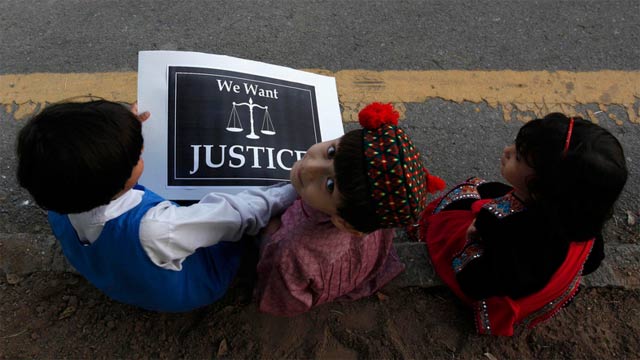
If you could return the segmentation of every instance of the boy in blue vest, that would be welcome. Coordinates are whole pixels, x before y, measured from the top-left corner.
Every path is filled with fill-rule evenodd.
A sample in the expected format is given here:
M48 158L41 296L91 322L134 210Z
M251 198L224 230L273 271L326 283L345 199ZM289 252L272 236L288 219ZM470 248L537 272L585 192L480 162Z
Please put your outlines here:
M148 113L138 116L121 104L103 100L78 103L64 103L48 106L28 122L20 131L17 142L18 167L17 176L19 184L30 192L37 204L47 210L49 222L69 262L89 281L113 299L150 310L172 312L187 311L213 303L224 294L238 269L243 246L238 242L244 234L255 235L273 217L293 203L296 194L291 185L275 186L247 191L234 195L210 193L199 202L190 206L178 206L136 183L145 167L141 156L143 145L141 122L148 118Z

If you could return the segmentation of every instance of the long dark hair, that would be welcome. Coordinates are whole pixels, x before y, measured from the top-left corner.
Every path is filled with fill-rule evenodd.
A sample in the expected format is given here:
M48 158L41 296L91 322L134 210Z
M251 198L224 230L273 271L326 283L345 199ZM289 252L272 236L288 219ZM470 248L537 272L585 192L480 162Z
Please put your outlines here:
M19 184L30 192L37 204L46 209L62 213L74 213L86 211L98 206L106 204L122 189L139 160L143 144L140 121L126 107L120 104L104 100L85 102L68 102L48 106L28 122L20 131L17 142L18 165L17 176Z
M527 184L531 199L528 205L550 228L549 230L563 238L572 241L585 241L600 233L604 224L612 215L612 209L626 182L628 175L623 150L617 139L607 130L579 117L573 117L573 125L567 151L564 150L571 119L560 113L552 113L543 118L530 121L521 128L516 138L516 147L518 154L535 170L535 175L528 180Z

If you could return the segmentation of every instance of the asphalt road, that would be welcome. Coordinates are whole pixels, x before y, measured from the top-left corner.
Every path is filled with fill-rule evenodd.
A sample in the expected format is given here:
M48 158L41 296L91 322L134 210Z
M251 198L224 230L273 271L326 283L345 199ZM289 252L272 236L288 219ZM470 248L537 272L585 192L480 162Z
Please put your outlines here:
M459 0L441 1L341 0L313 1L300 0L232 1L189 0L185 1L147 0L125 1L95 0L2 0L0 7L0 73L128 71L136 70L138 50L184 50L223 54L298 68L387 70L416 69L558 70L587 71L606 69L633 70L640 68L640 3L634 0L463 1Z

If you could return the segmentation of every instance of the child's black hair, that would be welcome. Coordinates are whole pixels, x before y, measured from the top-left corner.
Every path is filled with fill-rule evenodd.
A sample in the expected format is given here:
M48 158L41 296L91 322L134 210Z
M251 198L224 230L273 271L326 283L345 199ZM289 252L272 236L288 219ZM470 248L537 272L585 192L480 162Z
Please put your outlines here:
M623 150L617 139L607 130L597 125L578 117L574 117L574 123L568 149L565 154L564 149L570 122L570 118L560 113L552 113L543 118L530 121L521 128L516 139L516 148L519 155L535 170L535 175L528 180L527 185L532 201L529 205L549 226L551 231L567 241L585 241L599 234L605 222L611 217L612 209L626 182L628 174Z
M121 104L104 100L78 103L74 102L56 104L47 107L29 121L19 132L17 143L17 152L18 160L17 177L20 185L28 190L38 205L46 209L65 214L83 212L108 203L122 190L139 160L143 145L140 121L128 108Z
M357 230L362 232L369 233L379 228L380 224L377 218L369 187L369 181L365 165L365 160L362 129L357 129L349 132L341 138L337 148L334 160L334 167L337 185L342 197L342 201L338 208L338 215L342 218Z

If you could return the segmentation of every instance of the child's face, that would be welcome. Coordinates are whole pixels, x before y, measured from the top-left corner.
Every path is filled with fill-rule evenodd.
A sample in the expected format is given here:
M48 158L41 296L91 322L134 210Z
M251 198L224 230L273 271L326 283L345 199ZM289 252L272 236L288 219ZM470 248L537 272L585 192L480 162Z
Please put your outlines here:
M529 193L526 185L528 178L535 174L534 170L527 164L525 160L520 157L517 153L515 144L505 147L501 159L501 173L503 177L514 189L515 194L524 200L529 199Z
M336 139L316 144L309 148L304 157L295 163L290 173L290 179L295 189L302 199L310 206L329 215L336 215L341 197L339 193L335 178L334 162L334 158L340 139Z

